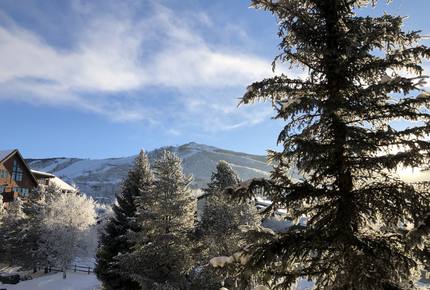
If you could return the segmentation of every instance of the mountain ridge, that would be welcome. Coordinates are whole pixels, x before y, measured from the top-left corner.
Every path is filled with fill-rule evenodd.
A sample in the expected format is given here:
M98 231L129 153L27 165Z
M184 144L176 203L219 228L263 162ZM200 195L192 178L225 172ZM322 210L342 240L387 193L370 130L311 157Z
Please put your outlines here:
M123 179L132 165L136 155L121 157L113 157L102 159L91 159L60 157L36 158L30 158L26 160L32 169L52 173L70 183L75 184L79 187L81 191L90 195L97 199L102 200L112 201L116 193L120 190L120 186ZM156 159L163 150L169 150L174 152L181 157L184 171L187 175L193 175L193 188L204 188L210 179L211 174L215 169L216 165L220 160L224 160L228 162L238 174L240 178L244 180L255 177L267 177L271 168L267 161L266 155L257 155L218 148L214 146L190 142L185 144L177 146L166 146L149 151L147 153L151 163Z

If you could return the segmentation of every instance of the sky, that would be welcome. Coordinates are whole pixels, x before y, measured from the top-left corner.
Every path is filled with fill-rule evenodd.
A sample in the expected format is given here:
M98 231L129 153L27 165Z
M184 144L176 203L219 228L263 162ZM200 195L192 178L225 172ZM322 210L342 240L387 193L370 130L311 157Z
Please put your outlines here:
M249 8L249 1L242 0L57 0L1 0L0 6L0 129L3 133L0 139L0 149L18 148L26 158L60 157L102 158L134 155L142 148L148 150L169 145L180 145L192 141L246 153L261 154L276 146L276 141L282 122L271 119L273 113L270 103L238 106L239 99L251 83L273 75L270 64L278 52L278 44L276 20L270 13ZM422 30L424 35L430 35L430 23L427 19L430 6L429 0L396 0L388 7L382 2L375 8L364 9L359 13L377 15L386 12L408 16L405 29ZM288 75L298 72L282 71Z

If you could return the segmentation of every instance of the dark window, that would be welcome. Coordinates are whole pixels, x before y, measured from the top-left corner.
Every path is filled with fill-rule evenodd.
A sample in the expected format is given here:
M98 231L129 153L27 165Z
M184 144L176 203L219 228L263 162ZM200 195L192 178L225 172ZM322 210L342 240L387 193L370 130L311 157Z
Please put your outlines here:
M29 190L26 188L19 187L15 187L14 186L13 191L18 193L23 197L27 197L29 194Z
M12 179L16 181L22 181L23 177L23 172L21 168L19 166L17 161L15 160L14 159L13 166L12 175Z

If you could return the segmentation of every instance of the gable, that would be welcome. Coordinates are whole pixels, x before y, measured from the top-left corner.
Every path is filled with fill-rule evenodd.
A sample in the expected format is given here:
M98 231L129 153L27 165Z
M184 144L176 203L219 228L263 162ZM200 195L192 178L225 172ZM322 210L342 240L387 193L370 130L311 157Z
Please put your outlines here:
M6 150L0 151L0 163L6 168L10 175L14 175L18 177L17 183L26 187L30 188L37 187L38 185L37 181L33 175L30 169L21 155L18 150Z

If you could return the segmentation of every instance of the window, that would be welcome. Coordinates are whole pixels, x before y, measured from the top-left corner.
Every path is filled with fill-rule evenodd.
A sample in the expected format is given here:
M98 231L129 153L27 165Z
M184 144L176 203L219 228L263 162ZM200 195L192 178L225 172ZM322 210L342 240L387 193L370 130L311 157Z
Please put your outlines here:
M18 166L18 162L15 160L14 159L13 166L12 175L12 179L16 181L22 181L23 177L23 173L22 169Z
M0 178L7 178L9 175L8 171L5 169L1 169L0 172Z
M21 193L23 197L27 197L29 194L29 190L26 188L21 188Z
M27 188L15 187L13 189L14 192L18 192L22 197L27 197L29 194L29 190Z

